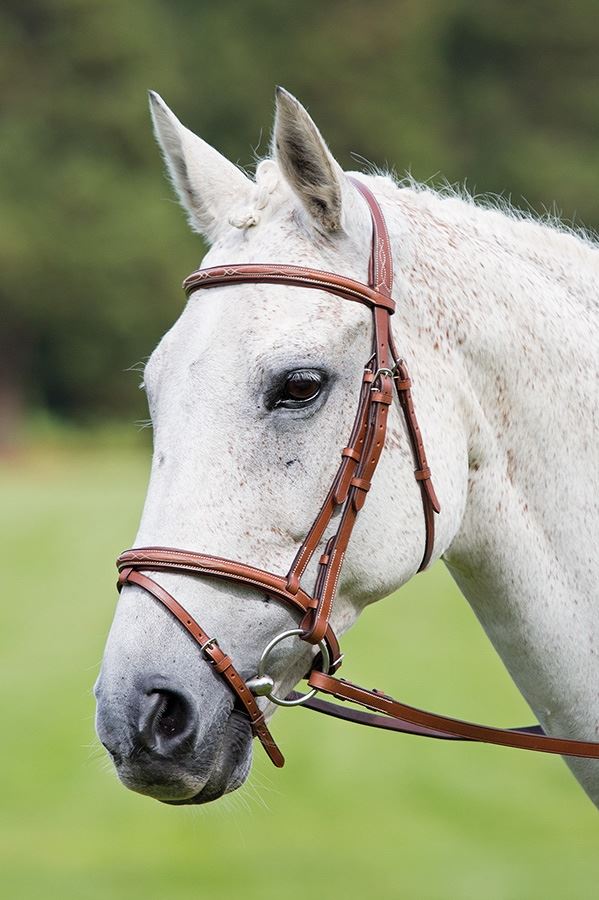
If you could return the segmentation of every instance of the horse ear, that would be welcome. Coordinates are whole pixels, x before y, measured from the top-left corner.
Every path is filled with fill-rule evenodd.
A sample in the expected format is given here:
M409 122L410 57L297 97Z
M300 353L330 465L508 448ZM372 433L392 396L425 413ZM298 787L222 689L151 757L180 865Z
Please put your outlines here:
M156 139L162 151L170 178L181 203L187 213L190 226L211 242L215 240L235 207L248 201L252 183L235 165L181 123L157 93L150 91L149 95L151 115Z
M305 109L295 97L281 87L276 88L276 109L273 139L273 154L287 181L317 225L327 232L336 232L342 228L342 200L345 192L346 178L341 168L330 152L317 127Z

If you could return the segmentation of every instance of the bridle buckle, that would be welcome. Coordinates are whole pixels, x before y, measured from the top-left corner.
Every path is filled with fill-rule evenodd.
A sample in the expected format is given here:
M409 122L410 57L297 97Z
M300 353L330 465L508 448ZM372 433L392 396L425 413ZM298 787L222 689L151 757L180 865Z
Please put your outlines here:
M380 377L386 375L390 377L390 378L394 378L396 374L396 367L394 364L393 368L385 367L381 367L376 370L373 376L372 382L370 390L374 392L380 389L376 386L377 382Z
M215 662L213 658L208 651L214 646L219 647L218 642L216 638L212 637L207 639L204 643L200 644L200 649L211 663Z

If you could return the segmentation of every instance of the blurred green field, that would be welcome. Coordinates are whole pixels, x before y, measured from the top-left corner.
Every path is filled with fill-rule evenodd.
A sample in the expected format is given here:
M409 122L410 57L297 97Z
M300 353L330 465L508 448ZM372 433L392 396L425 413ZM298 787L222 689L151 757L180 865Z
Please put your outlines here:
M192 809L169 808L120 787L94 737L92 689L115 602L113 558L133 538L145 488L147 452L108 443L94 447L59 445L3 462L0 472L3 585L0 680L2 701L0 856L0 885L4 897L52 900L183 900L189 898L379 898L524 900L598 897L599 888L599 819L561 760L494 748L429 742L357 729L299 710L279 711L273 726L289 762L281 773L271 767L259 749L250 785L212 807ZM528 724L531 717L448 576L439 567L367 613L345 642L347 675L393 692L407 700L453 714L509 725ZM368 651L377 642L376 660Z

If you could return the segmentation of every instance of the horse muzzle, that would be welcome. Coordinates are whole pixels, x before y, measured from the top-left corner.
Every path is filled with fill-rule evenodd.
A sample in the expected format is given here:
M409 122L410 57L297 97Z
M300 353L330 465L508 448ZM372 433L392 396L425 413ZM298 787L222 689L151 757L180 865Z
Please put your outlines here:
M112 693L105 691L100 677L96 689L97 706L96 727L99 738L111 757L120 780L129 789L171 804L201 803L216 799L240 786L248 775L251 764L251 745L252 733L247 717L238 711L228 697L209 723L203 720L193 695L180 684L167 683L163 677L147 678L136 687L130 687L126 693Z

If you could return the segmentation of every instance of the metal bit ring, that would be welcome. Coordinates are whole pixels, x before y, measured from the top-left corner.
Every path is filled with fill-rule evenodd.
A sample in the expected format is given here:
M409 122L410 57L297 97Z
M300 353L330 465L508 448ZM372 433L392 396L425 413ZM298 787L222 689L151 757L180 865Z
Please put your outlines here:
M272 691L274 684L273 680L266 672L266 663L269 655L278 643L289 637L303 635L304 631L298 627L281 633L271 640L265 648L258 664L256 678L250 679L247 683L251 690L258 695L267 697L270 701L280 706L297 706L303 704L317 693L317 689L312 689L300 697L291 700L277 697ZM326 643L322 639L318 644L322 657L323 666L322 671L328 673L330 669L330 655Z

